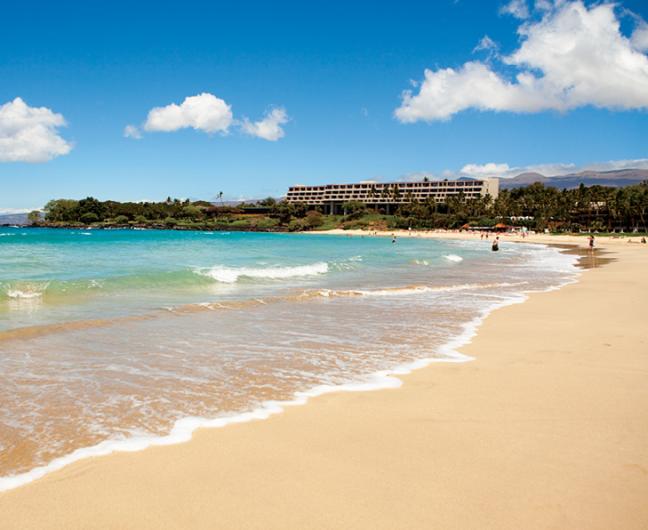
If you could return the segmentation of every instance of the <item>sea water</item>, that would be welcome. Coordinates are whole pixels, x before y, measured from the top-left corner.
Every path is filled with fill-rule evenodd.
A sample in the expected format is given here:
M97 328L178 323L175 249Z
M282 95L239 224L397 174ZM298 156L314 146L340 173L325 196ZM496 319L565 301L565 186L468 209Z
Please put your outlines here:
M390 238L329 235L117 230L72 230L0 228L0 490L15 487L85 456L187 440L194 428L267 417L289 403L301 403L309 396L335 390L364 390L401 384L393 375L433 361L465 361L455 348L468 339L478 322L493 308L523 300L528 292L555 288L575 278L574 258L540 245L504 243L500 252L491 252L487 242L402 238L393 244Z

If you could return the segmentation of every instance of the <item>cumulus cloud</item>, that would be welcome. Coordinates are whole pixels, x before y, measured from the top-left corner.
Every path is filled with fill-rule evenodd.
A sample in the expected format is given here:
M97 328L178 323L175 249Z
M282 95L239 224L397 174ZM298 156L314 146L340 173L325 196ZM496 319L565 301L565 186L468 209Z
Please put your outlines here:
M150 110L143 126L144 131L155 132L170 132L185 128L191 128L209 133L219 132L225 135L233 122L233 115L230 106L223 100L209 93L203 93L195 96L186 97L180 105L173 103L163 107L156 107Z
M270 141L276 141L283 137L285 133L281 125L285 124L288 120L288 116L284 108L275 108L266 113L263 119L259 121L253 122L245 118L241 125L242 129L246 134L261 138Z
M59 135L58 129L66 125L64 117L45 107L30 107L18 96L17 98L0 106L0 162L44 162L59 156L68 154L72 148L72 144L68 142Z
M538 10L539 11L548 11L552 9L553 5L551 1L552 0L537 0L534 4L534 9Z
M635 49L644 52L648 52L648 23L642 20L640 20L637 25L631 36L631 42Z
M460 171L460 173L472 176L499 176L507 173L510 169L509 165L505 163L488 163L484 164L466 164Z
M422 121L446 120L461 111L471 108L483 111L501 111L528 113L550 110L565 111L586 105L614 109L636 109L648 107L648 58L644 53L644 34L639 23L632 38L622 35L614 4L603 4L586 7L581 0L560 2L550 5L545 2L539 3L545 11L539 20L523 22L517 31L522 41L519 48L509 55L502 57L503 66L512 67L516 72L515 77L510 79L496 71L492 65L479 61L470 61L458 68L426 69L417 94L408 89L402 93L402 103L394 115L403 123Z
M195 96L186 97L180 105L174 103L161 107L156 107L150 110L144 123L140 126L130 124L125 127L123 133L124 138L141 139L143 132L170 132L185 128L191 128L209 133L215 133L228 134L232 126L236 125L246 134L272 141L277 141L286 134L281 126L289 120L285 109L281 107L274 108L266 113L261 120L253 122L246 118L241 121L234 119L231 106L223 100L210 93L203 93Z
M123 135L123 136L127 138L139 139L143 138L141 132L138 127L137 127L133 125L128 125L124 128Z
M525 0L511 0L500 9L500 14L508 14L513 16L519 19L524 19L528 18L530 14L528 6Z

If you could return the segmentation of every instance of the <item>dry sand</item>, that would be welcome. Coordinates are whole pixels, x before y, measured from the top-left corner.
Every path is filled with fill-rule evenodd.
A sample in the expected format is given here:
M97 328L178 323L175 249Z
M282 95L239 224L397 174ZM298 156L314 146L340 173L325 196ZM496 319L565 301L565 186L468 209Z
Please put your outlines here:
M486 320L473 343L461 349L476 359L465 364L436 364L405 377L401 389L326 395L265 421L199 431L190 443L81 461L27 486L0 494L0 529L151 528L306 529L310 528L577 529L648 529L648 306L648 247L614 240L600 241L618 260L583 273L579 282L554 292L534 294L527 302L496 311Z

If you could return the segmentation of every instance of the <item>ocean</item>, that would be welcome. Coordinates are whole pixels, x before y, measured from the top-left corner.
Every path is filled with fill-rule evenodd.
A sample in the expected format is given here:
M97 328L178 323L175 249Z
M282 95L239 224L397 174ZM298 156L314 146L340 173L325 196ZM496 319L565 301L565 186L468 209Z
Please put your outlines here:
M491 252L489 242L400 238L394 245L390 238L328 235L127 230L79 230L0 228L0 490L16 487L83 457L188 440L195 428L265 418L286 406L305 402L308 397L332 391L360 391L401 385L396 376L432 362L461 362L470 360L456 350L470 338L481 321L492 309L524 300L528 292L554 289L576 278L575 258L543 245L503 243L500 252Z

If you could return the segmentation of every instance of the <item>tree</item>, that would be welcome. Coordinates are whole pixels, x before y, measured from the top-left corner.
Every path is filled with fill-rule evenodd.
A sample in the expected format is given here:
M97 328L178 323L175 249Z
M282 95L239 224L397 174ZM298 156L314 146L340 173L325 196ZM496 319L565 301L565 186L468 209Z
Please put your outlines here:
M367 209L365 204L359 201L354 200L346 202L342 205L344 213L349 219L352 219L360 217L365 213Z
M84 215L89 214L93 214L98 222L104 219L106 211L106 206L100 201L93 197L87 197L87 198L80 200L78 204L78 218L83 220Z
M199 219L202 215L202 211L199 207L190 204L183 207L181 213L182 217L194 220Z
M37 210L35 210L28 213L28 221L33 224L37 224L40 223L41 219L41 212Z
M320 212L313 210L307 212L305 219L305 226L311 229L319 227L324 224L323 216Z
M91 212L87 212L83 214L82 214L79 219L82 223L86 224L90 224L95 223L99 221L99 217L95 213Z
M77 220L77 215L78 201L67 199L58 199L56 200L52 200L47 203L44 208L46 220L52 222L68 222Z
M265 200L267 201L272 200L271 211L271 215L279 219L280 224L288 224L295 212L294 206L290 203L286 201L282 201L278 203L273 199L269 198Z
M278 204L276 200L272 197L268 197L264 199L257 202L259 203L256 203L260 206L269 207L273 207Z

